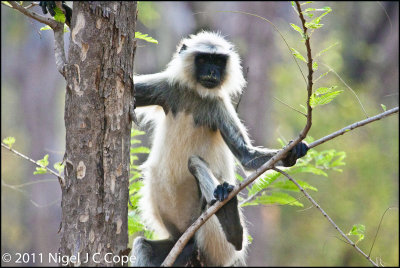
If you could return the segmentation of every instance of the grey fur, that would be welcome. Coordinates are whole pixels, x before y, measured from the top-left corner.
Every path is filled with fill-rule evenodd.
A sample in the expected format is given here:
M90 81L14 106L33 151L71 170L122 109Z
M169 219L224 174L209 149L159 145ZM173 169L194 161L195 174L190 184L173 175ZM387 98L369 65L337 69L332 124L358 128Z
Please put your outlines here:
M257 169L279 151L252 146L245 129L238 117L231 101L232 96L241 92L245 83L241 69L239 57L230 43L217 34L203 32L182 41L166 70L160 73L135 77L136 107L153 105L162 106L164 113L160 126L155 131L154 136L157 140L156 151L152 150L149 158L143 166L145 170L144 180L151 182L144 191L142 207L151 221L156 222L159 229L167 230L170 239L157 241L150 241L143 238L136 238L133 248L133 253L137 258L136 265L159 265L161 261L154 262L154 256L165 256L184 230L194 221L213 199L214 188L225 181L234 183L234 168L232 155L238 159L245 169ZM247 231L244 221L236 197L231 200L196 233L192 246L186 246L178 261L184 264L198 264L214 266L244 265L247 243ZM195 78L194 57L198 52L211 54L224 53L229 56L223 81L219 86L209 89L202 87ZM278 165L293 165L301 152L305 154L307 148L303 147L291 151L284 161L279 161ZM182 170L183 161L188 161L188 170ZM178 148L181 140L185 142L185 148ZM154 188L166 193L154 193ZM206 152L201 148L205 146L210 150ZM176 202L171 206L167 206L168 202ZM191 137L194 141L192 145L189 140ZM182 193L182 189L190 195ZM169 174L167 169L172 169Z

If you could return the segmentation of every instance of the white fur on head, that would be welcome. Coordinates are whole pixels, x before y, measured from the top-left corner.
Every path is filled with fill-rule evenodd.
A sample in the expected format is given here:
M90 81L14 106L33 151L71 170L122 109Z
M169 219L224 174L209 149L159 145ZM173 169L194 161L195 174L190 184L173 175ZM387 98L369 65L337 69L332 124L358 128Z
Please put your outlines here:
M213 97L225 95L235 96L241 93L243 88L246 84L243 74L239 56L234 49L233 45L218 33L203 31L195 35L191 35L187 38L183 39L178 46L177 50L167 68L165 71L170 83L179 83L191 89L195 89L202 97L208 96ZM208 89L196 81L194 70L194 63L195 55L199 52L213 53L220 54L225 54L229 56L227 61L225 78L222 84L217 88ZM181 50L184 45L185 49Z

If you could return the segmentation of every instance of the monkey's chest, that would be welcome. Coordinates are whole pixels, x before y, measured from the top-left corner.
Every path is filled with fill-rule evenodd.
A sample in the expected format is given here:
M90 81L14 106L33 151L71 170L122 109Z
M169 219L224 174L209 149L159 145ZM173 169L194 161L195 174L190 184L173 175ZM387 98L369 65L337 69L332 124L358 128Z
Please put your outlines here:
M155 129L153 145L149 158L153 164L171 173L172 177L171 180L179 182L180 178L185 179L189 176L188 163L189 156L198 155L207 161L215 176L218 178L225 174L227 170L231 169L233 162L232 154L226 145L219 131L214 131L207 127L203 126L195 126L192 115L191 114L179 113L174 117L169 113L161 124Z
M234 167L233 156L220 135L219 131L213 131L206 127L198 127L194 126L193 119L191 115L180 113L176 117L166 116L165 120L155 128L153 145L148 159L144 166L148 173L146 180L151 180L151 184L155 194L153 197L155 209L167 221L166 225L170 224L176 226L180 231L184 231L187 227L199 214L201 209L199 189L196 180L189 171L188 166L188 160L190 156L197 155L203 158L209 165L212 172L218 180L233 183L234 179Z

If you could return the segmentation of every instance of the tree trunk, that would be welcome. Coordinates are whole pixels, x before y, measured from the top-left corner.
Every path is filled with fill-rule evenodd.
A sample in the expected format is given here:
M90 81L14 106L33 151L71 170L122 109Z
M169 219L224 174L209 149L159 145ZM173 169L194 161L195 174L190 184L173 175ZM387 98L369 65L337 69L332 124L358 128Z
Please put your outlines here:
M67 70L66 75L67 84L65 106L66 146L65 159L65 186L62 190L62 220L60 256L77 256L82 265L97 266L115 266L112 257L129 254L127 247L128 239L127 225L130 139L131 122L129 116L130 103L133 96L133 64L136 45L134 39L136 16L136 2L74 2Z

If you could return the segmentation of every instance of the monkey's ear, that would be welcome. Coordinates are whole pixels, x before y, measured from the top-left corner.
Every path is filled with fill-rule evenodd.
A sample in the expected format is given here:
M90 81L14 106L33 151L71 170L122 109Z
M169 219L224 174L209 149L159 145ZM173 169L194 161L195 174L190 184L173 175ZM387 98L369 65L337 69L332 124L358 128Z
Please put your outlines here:
M183 43L179 51L179 53L180 53L187 49L187 46L184 44Z

